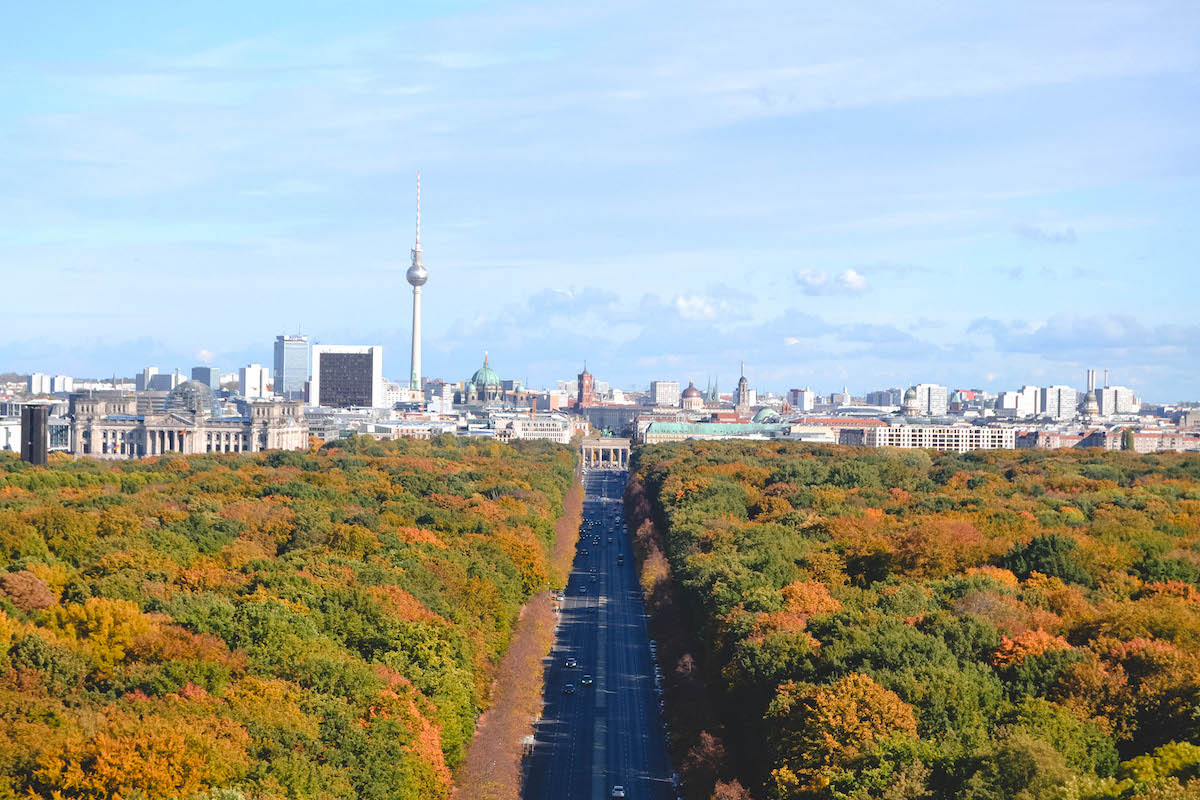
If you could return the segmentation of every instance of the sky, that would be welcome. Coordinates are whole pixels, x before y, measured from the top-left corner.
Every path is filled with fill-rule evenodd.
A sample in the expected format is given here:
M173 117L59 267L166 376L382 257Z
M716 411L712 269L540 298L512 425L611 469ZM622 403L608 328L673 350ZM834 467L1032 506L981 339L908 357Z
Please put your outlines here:
M383 344L385 376L407 379L412 290L403 280L413 239L415 175L422 170L424 369L431 376L464 381L488 353L499 374L543 387L587 368L615 386L645 388L655 378L734 386L741 361L758 390L865 391L920 382L997 390L1029 384L1081 386L1090 366L1152 401L1200 400L1200 3L1142 0L969 3L930 0L544 3L211 1L188 11L171 2L0 3L0 370L98 376L208 364L230 371L251 362L270 364L274 336L299 331L324 344Z

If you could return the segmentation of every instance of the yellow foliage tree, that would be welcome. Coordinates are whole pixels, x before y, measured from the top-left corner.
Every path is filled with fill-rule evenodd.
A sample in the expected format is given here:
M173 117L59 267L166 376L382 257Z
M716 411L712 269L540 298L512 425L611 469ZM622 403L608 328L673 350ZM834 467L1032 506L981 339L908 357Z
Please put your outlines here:
M799 797L824 785L828 771L849 765L881 739L891 736L915 738L917 734L916 720L912 707L868 676L860 673L852 673L828 686L812 686L789 682L781 686L767 713L775 730L773 746L776 767L772 773L772 796L779 799Z
M151 620L142 614L137 605L130 601L93 597L80 604L54 607L48 614L47 627L56 632L76 639L85 640L92 654L104 668L109 668L122 661L137 638L150 632L153 626Z

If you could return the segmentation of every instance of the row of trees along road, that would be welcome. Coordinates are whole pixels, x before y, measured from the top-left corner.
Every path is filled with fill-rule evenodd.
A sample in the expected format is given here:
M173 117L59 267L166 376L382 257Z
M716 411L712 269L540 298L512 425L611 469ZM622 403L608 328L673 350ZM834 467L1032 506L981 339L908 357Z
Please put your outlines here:
M728 758L714 773L737 778L757 798L1062 798L1200 797L1200 455L1085 451L987 451L962 455L730 441L651 446L636 455L629 491L659 531L673 587L681 599ZM667 671L677 675L695 668L690 653L686 664Z

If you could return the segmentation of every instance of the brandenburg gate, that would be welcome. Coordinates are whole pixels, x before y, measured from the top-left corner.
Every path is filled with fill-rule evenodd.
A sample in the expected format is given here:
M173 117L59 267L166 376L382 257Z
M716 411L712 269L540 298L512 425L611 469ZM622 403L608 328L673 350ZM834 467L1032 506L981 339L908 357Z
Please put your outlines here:
M584 469L597 469L628 470L630 446L630 439L626 438L602 437L590 437L582 439L581 446L581 456Z

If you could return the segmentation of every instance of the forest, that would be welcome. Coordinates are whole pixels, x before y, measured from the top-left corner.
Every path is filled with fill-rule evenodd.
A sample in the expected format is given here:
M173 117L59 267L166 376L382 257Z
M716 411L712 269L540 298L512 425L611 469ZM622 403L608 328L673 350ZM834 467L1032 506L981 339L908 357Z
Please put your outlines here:
M474 443L446 436L430 441L379 442L354 437L302 452L164 457L125 462L73 461L57 455L48 468L31 467L5 452L0 457L0 798L252 800L275 798L391 798L411 800L448 797L522 604L551 583L554 530L575 470L574 451L542 442Z
M1200 798L1200 455L1094 451L981 451L965 454L738 441L655 444L635 454L626 500L639 566L668 678L667 694L674 749L683 767L687 798L923 798L1099 800L1137 798Z

